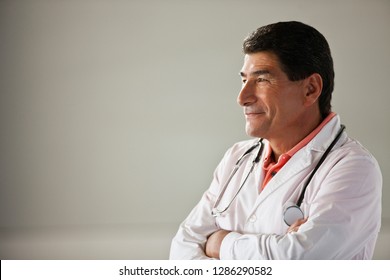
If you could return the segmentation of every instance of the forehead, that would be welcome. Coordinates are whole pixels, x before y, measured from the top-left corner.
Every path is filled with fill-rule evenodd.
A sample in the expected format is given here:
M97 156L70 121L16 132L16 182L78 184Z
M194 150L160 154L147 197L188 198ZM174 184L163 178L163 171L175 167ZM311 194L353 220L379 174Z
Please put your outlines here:
M282 72L282 71L279 60L276 54L269 52L263 51L265 52L260 52L248 54L245 55L244 59L244 63L241 72L242 73L246 75L257 72L261 71L265 71L267 72L276 74L278 72Z

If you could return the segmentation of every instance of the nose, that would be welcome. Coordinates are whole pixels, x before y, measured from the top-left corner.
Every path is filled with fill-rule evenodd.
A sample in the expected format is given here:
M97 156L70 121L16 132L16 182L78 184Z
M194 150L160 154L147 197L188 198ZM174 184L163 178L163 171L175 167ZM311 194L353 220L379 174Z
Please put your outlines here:
M256 97L254 89L250 82L245 82L247 83L243 83L241 90L237 98L237 103L242 106L248 106L256 102Z

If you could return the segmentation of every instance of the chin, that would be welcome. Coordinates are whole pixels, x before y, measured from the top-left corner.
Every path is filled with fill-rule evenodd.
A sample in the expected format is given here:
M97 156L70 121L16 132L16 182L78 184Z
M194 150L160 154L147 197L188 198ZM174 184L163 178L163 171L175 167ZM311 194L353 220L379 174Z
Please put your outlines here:
M246 134L251 137L257 138L261 138L263 136L260 136L260 134L258 132L250 130L246 130Z
M258 138L265 138L266 136L266 135L265 131L264 131L260 129L256 129L252 127L246 127L246 134L251 137Z

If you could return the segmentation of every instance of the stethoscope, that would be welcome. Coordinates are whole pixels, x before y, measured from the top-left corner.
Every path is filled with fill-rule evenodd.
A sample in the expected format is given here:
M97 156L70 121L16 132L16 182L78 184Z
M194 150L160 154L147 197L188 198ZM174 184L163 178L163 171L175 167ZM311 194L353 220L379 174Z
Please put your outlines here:
M255 166L259 163L261 155L264 149L263 138L260 138L258 142L257 142L246 151L237 161L231 173L220 192L213 206L211 213L213 217L219 217L229 209L235 199L238 195L245 184L249 176L253 171ZM297 203L291 202L286 203L283 213L283 219L286 224L290 227L296 220L304 218L304 214L300 207L303 201L306 190L311 180L334 146L340 138L345 128L342 124L336 136L332 142L326 150L313 170L304 185L298 200ZM224 195L229 184L243 162L243 159L256 149L259 146L259 150L256 156L252 162L252 165L249 171L241 185L238 189L235 194L226 207L222 209L218 209L221 200Z

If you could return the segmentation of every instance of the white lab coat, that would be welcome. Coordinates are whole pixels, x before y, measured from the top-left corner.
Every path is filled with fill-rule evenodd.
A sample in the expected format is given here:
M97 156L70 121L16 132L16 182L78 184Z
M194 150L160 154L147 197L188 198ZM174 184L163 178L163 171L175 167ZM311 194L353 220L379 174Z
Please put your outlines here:
M212 183L199 202L180 226L178 231L171 244L170 259L208 259L203 252L208 235L220 229L232 231L223 240L220 252L220 259L260 259L264 260L279 259L371 259L380 227L381 219L381 206L382 176L377 162L373 156L356 141L348 138L345 131L314 176L305 193L305 198L301 207L308 221L299 227L298 232L286 233L288 227L283 220L284 204L297 201L304 183L324 152L335 137L340 127L339 117L335 116L319 133L316 137L294 155L278 173L272 178L262 192L260 188L264 176L261 166L257 165L234 202L226 213L217 218L211 217L211 210L222 186L227 180L237 160L255 141L251 140L238 143L228 150L215 171ZM257 148L244 162L231 181L218 208L223 209L229 202L249 170L257 152ZM265 140L265 147L260 163L261 164L269 146Z

